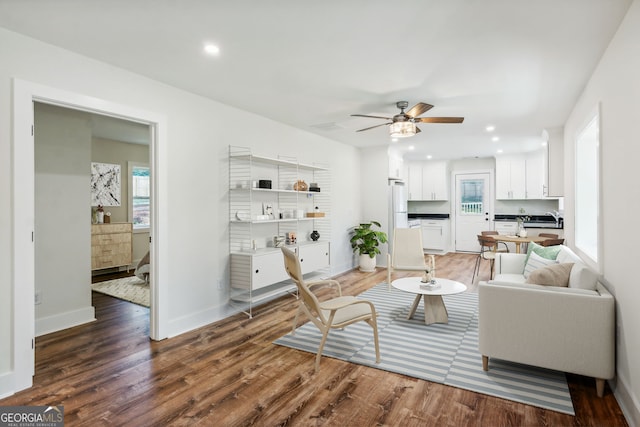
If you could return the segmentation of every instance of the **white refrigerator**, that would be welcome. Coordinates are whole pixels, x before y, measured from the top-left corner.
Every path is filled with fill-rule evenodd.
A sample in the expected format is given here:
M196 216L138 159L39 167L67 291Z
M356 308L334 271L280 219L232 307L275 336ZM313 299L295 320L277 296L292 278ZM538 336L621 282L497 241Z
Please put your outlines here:
M390 183L390 199L389 222L389 230L388 234L389 240L389 249L392 250L392 244L394 229L397 228L408 228L408 217L407 194L407 190L404 182L398 181L394 181Z

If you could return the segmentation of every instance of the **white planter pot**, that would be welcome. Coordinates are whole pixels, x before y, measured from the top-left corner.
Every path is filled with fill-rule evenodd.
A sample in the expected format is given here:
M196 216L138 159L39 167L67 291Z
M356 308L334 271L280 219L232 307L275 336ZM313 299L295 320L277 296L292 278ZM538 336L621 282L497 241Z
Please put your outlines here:
M359 255L359 270L363 272L371 272L375 271L376 263L376 257L372 258L367 254L363 254Z

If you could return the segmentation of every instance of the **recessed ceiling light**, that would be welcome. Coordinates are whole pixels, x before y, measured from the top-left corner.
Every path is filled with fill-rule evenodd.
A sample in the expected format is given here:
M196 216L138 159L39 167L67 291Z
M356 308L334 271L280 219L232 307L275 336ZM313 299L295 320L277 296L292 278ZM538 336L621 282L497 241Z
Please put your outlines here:
M485 129L487 130L485 131L491 132L495 130L495 126L493 125L487 125Z
M432 155L427 155L426 158L428 159L432 159Z
M391 141L394 142L398 142L398 138L392 138Z
M212 44L205 44L204 49L204 51L208 54L213 56L217 56L220 52L220 48L216 45Z
M544 141L540 144L543 146L547 146L547 142L545 141Z
M495 142L497 142L501 139L497 136L493 136L495 137L492 137L492 141Z
M413 150L416 148L412 145L408 147L409 150Z
M497 152L499 154L503 153L503 150L502 149L498 149Z

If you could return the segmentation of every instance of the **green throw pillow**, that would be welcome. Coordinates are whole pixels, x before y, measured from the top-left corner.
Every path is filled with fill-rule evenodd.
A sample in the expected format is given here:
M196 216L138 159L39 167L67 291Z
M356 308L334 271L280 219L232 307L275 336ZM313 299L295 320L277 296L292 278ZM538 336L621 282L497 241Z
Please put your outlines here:
M547 259L552 260L556 260L557 256L561 249L561 245L551 246L545 247L535 243L536 242L529 242L528 245L527 254L525 260L525 266L529 258L531 253L534 252L541 257Z

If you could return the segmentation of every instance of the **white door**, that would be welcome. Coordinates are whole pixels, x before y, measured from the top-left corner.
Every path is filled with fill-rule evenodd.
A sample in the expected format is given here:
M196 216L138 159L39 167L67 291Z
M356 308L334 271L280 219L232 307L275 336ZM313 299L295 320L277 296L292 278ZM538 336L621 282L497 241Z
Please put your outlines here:
M493 207L490 182L490 173L461 173L455 175L455 222L455 250L465 252L478 252L480 249L477 237L483 231L492 229L492 224L491 219L493 212Z

